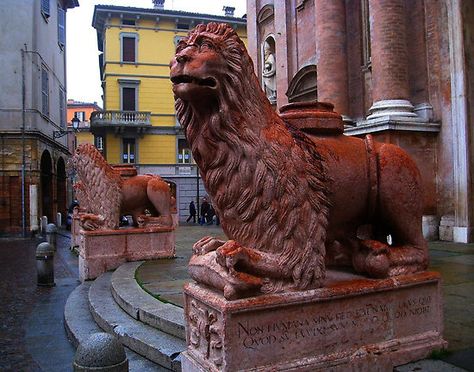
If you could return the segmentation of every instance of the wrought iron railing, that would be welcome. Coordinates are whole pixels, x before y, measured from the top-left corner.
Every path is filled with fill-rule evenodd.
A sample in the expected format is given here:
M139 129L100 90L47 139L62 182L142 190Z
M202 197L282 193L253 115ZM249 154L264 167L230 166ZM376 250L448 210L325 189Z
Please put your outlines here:
M131 111L94 111L91 115L91 126L151 126L151 112Z

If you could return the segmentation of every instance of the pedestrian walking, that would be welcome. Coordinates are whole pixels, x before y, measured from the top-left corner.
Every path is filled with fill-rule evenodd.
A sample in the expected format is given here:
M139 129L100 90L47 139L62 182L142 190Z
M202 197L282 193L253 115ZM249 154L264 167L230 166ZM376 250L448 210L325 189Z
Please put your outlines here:
M188 222L192 219L194 224L195 222L196 224L196 208L193 200L189 204L189 216L186 221L187 222Z
M201 216L200 225L204 225L206 222L208 217L207 217L209 212L210 206L209 201L208 203L207 198L203 198L201 205Z

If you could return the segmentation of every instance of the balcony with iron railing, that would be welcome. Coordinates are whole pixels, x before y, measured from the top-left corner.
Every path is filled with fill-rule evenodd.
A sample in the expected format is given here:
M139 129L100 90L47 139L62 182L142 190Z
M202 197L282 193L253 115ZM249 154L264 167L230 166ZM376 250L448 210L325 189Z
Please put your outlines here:
M151 112L131 111L93 111L90 119L91 128L106 127L121 128L125 127L134 128L142 128L151 127Z

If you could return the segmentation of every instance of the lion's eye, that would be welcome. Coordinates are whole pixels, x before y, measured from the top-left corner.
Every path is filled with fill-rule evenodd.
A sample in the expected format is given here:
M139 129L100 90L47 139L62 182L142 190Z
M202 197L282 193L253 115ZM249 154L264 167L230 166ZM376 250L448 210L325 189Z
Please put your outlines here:
M206 50L212 50L214 49L214 45L209 41L204 40L200 45L200 49L201 51Z
M180 40L177 45L176 49L176 53L179 53L180 52L188 46L187 43L182 40Z

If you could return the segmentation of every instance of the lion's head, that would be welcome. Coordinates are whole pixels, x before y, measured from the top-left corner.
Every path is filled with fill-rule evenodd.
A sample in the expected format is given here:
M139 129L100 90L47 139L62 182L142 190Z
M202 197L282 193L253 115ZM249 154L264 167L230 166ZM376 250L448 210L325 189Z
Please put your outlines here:
M250 106L261 109L268 103L255 74L252 61L248 54L244 44L232 27L226 24L209 23L196 26L187 36L178 43L175 56L170 63L170 77L173 84L173 90L176 100L176 107L180 121L186 127L192 116L188 109L192 105L192 111L200 116L205 115L209 117L216 113L243 112L251 114Z

